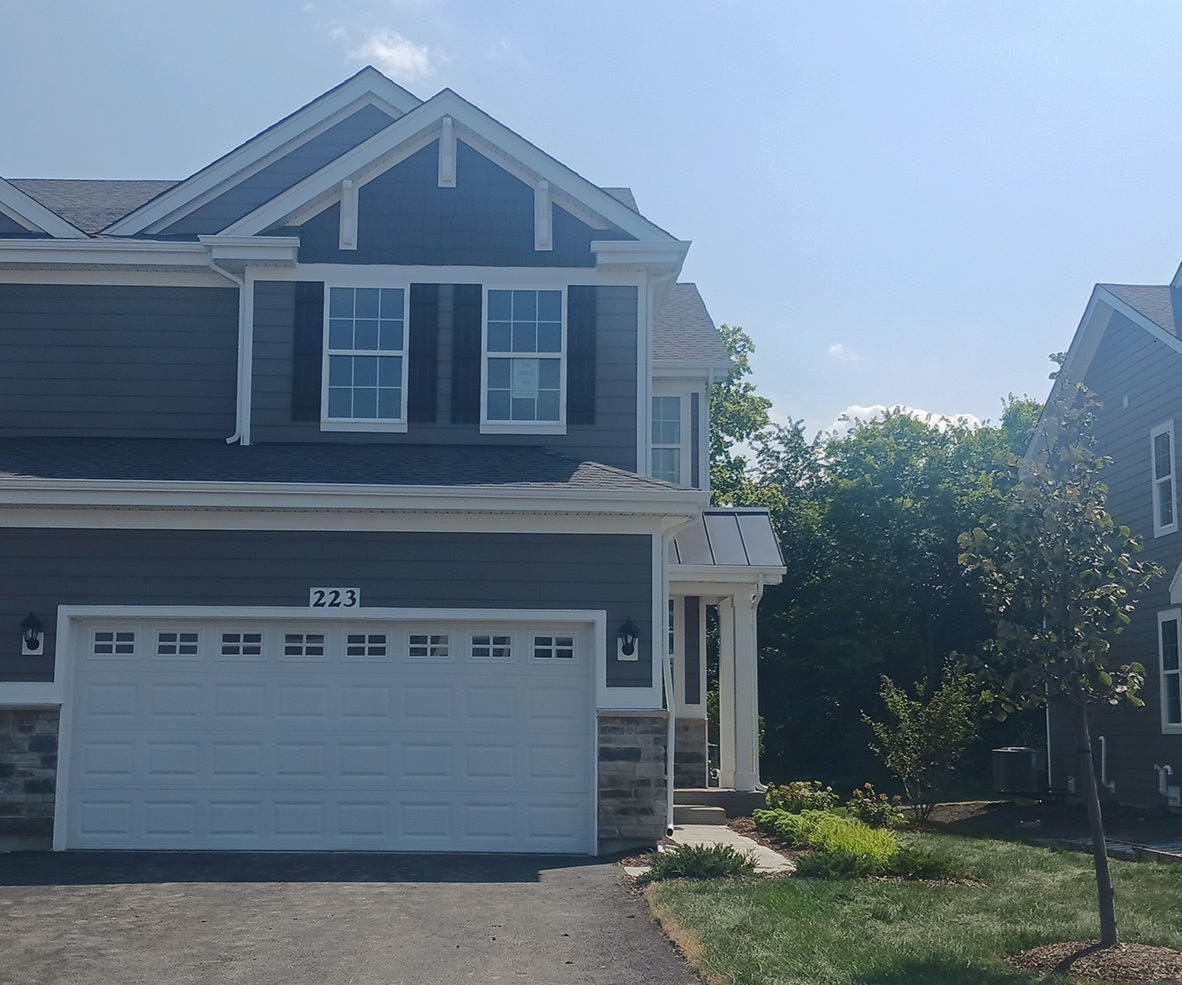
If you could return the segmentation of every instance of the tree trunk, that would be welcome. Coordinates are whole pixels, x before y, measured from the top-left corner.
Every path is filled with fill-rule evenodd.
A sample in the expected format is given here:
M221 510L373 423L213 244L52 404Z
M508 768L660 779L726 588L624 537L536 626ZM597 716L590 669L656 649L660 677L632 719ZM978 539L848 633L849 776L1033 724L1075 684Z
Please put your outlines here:
M1114 890L1112 885L1092 750L1085 695L1081 684L1077 680L1072 689L1072 701L1078 756L1077 777L1083 786L1082 792L1086 802L1098 893L1102 948L1116 946L1118 939L1114 902Z

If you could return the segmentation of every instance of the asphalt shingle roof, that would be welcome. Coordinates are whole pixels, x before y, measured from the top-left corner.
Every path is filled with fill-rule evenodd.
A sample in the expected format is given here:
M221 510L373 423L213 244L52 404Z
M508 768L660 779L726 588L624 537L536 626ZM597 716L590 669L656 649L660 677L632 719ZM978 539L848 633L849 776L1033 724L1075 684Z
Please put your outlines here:
M485 487L490 486L579 491L672 491L670 484L594 462L580 462L540 448L523 446L500 446L274 443L245 447L216 440L118 439L110 438L0 438L0 478L98 480L336 484L357 485Z
M1164 285L1134 285L1100 284L1100 286L1137 311L1152 322L1171 334L1178 335L1174 304L1169 287Z
M694 283L679 283L674 286L671 297L655 316L653 324L653 359L729 362L729 356L721 337Z
M176 181L135 180L40 179L9 179L10 183L41 204L87 233L94 234L174 185Z

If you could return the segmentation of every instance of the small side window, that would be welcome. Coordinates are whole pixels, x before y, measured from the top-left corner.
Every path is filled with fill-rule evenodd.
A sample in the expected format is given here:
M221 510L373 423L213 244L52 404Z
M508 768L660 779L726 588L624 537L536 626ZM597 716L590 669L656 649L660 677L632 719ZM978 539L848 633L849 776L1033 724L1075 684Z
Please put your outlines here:
M1152 429L1150 438L1151 448L1152 495L1154 528L1154 536L1160 536L1178 531L1177 518L1175 480L1174 428L1172 419Z
M1159 641L1162 733L1182 732L1182 664L1180 648L1180 622L1182 618L1182 610L1175 609L1159 613Z

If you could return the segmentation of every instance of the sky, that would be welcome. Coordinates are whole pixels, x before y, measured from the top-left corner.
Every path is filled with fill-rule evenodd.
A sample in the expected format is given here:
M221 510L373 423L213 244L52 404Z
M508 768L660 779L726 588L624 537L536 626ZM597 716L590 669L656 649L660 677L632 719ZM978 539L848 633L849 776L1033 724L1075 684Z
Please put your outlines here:
M629 185L644 215L692 246L681 279L696 281L716 322L742 326L756 343L753 380L779 419L803 419L810 435L846 413L866 416L882 405L996 421L1006 394L1046 397L1049 353L1067 348L1095 282L1166 284L1182 260L1182 6L1174 0L989 0L723 3L688 0L189 0L0 0L0 176L182 179L370 63L423 99L448 86L598 185Z

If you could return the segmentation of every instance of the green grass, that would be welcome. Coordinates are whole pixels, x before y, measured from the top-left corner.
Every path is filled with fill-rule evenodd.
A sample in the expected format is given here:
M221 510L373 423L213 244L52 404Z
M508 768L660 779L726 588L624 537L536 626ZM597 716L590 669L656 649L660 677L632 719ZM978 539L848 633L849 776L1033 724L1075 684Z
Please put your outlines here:
M667 882L647 890L653 908L709 981L749 985L949 985L989 985L1066 979L1030 975L1008 965L1001 956L1045 943L1097 937L1096 894L1090 856L1007 842L909 833L903 840L952 856L988 883L985 888L876 881L747 878L717 882ZM1182 866L1112 862L1121 939L1182 949Z

